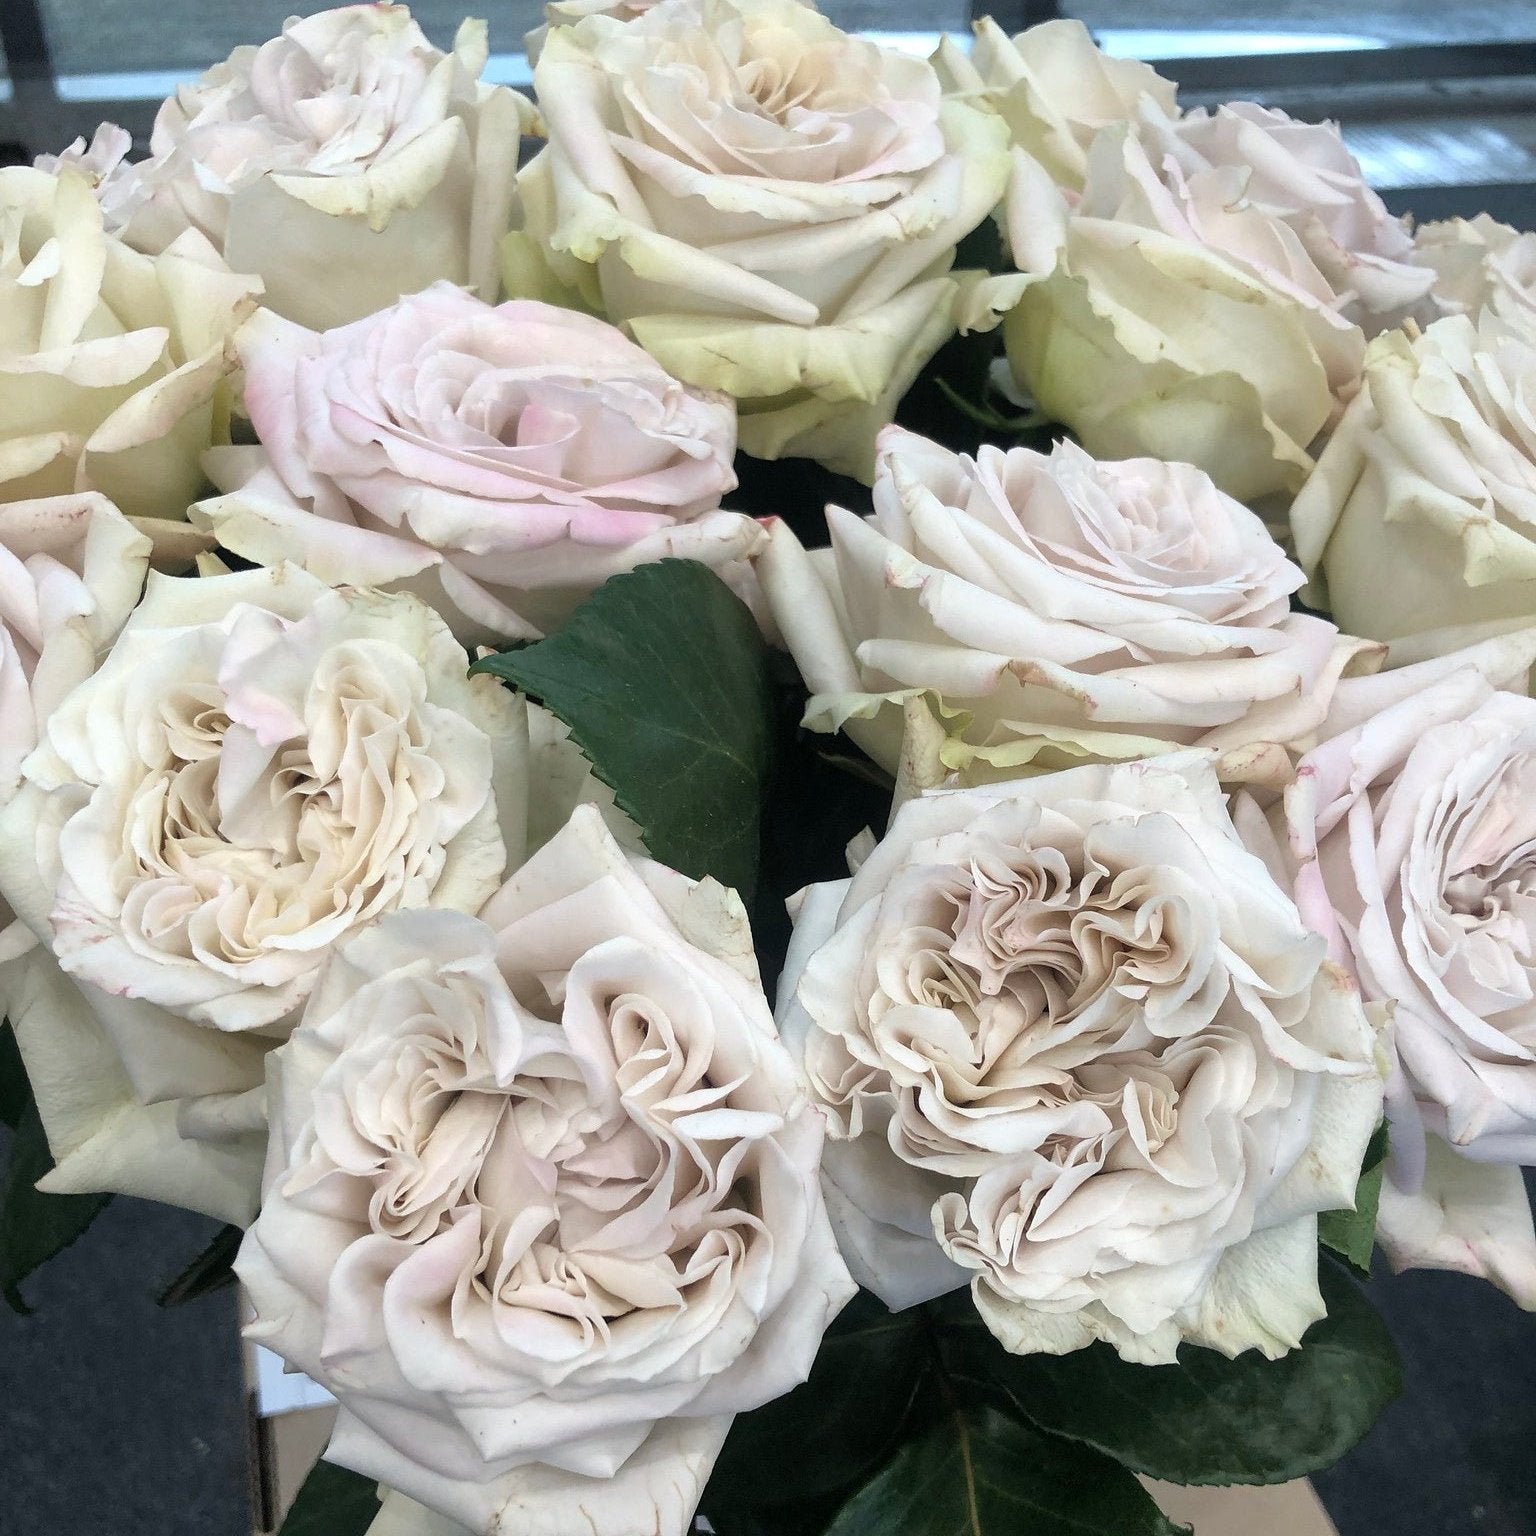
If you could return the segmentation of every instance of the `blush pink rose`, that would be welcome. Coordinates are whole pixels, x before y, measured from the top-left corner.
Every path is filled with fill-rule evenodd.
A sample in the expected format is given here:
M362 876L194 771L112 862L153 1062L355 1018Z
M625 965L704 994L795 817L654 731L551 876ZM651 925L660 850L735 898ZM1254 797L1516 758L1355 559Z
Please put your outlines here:
M1365 1002L1386 1004L1392 1017L1391 1156L1381 1198L1378 1238L1395 1266L1445 1268L1487 1277L1527 1307L1536 1307L1536 1239L1520 1169L1536 1164L1536 703L1522 692L1536 651L1536 630L1528 629L1443 657L1340 686L1319 744L1304 757L1283 805L1269 812L1271 862L1292 885L1305 922L1328 940L1333 957L1352 971ZM1266 828L1246 811L1239 816L1251 847L1264 847Z
M247 407L262 445L211 453L209 471L225 494L201 504L193 514L227 549L264 565L290 559L329 583L413 589L437 607L466 642L536 638L560 622L579 601L610 576L667 555L693 559L738 577L765 536L753 519L719 510L721 496L734 488L735 415L730 400L681 385L612 325L531 300L491 306L444 282L361 322L319 334L264 313L240 334Z

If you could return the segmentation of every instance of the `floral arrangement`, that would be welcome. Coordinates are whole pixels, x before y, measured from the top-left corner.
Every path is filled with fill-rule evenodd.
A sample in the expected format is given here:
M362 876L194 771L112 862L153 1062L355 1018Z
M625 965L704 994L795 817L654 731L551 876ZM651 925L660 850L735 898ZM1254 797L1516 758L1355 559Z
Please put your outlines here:
M146 158L115 128L0 176L0 1075L13 1148L0 1225L6 1296L120 1194L180 1204L228 1225L170 1290L181 1299L239 1277L251 1337L336 1396L337 1429L288 1526L335 1536L685 1536L889 1536L1016 1530L1166 1536L1176 1530L1136 1475L1195 1484L1282 1482L1332 1464L1363 1436L1400 1383L1392 1343L1353 1277L1372 1257L1480 1275L1536 1308L1536 1238L1521 1179L1536 1141L1536 239L1484 219L1416 228L1389 216L1336 132L1248 102L1183 112L1173 84L1062 21L918 58L845 33L798 0L556 0L530 43L537 103L484 81L485 26L469 20L444 54L397 4L332 9L234 54L162 106Z

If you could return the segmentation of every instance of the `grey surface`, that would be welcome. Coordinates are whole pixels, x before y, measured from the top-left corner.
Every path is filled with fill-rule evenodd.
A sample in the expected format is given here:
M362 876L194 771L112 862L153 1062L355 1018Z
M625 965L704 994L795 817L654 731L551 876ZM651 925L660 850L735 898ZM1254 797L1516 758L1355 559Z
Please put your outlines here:
M115 1201L82 1239L24 1287L34 1315L18 1318L0 1303L0 1536L250 1536L245 1433L234 1293L227 1291L169 1312L156 1307L153 1294L218 1230L214 1222L142 1201Z
M1480 41L1536 37L1536 8L1527 0L1487 0L1480 4L1435 4L1420 0L1376 0L1352 8L1322 0L1255 5L1243 0L1091 0L1062 7L1096 27L1147 30L1190 29L1297 34L1356 34L1393 42ZM292 0L166 0L151 7L145 0L41 0L57 65L63 73L200 68L224 56L237 43L261 41L272 34L298 5ZM925 31L963 26L970 10L966 0L823 0L821 8L843 26ZM542 0L496 0L477 6L473 0L418 0L412 10L435 40L444 44L465 12L488 17L493 49L515 50L542 10Z

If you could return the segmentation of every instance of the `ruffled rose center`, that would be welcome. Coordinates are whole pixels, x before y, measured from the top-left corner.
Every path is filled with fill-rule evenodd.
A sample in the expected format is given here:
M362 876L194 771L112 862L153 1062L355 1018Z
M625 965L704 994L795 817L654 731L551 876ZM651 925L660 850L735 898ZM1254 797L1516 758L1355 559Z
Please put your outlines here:
M258 983L280 979L314 958L304 952L394 905L414 880L434 880L445 858L438 807L448 779L434 751L432 713L421 668L394 652L386 669L363 642L335 645L322 658L303 698L303 731L263 745L254 729L230 721L230 698L213 678L186 684L164 697L138 731L144 769L128 794L125 847L112 869L127 941L142 954L171 953Z
M733 1104L740 1082L721 1075L708 1042L687 1035L657 998L616 988L586 992L582 1006L594 1009L608 1059L590 1061L578 1045L585 1033L520 1011L511 1026L495 1014L515 1004L459 977L423 983L404 1041L388 1046L359 1078L353 1056L340 1056L317 1089L317 1099L334 1106L345 1128L321 1131L328 1155L369 1187L368 1221L373 1231L417 1246L450 1241L462 1222L472 1219L480 1238L455 1287L455 1312L490 1307L503 1341L571 1358L599 1344L608 1349L639 1317L698 1315L704 1292L730 1293L750 1252L765 1244L756 1142L783 1124L777 1116L751 1115Z
M861 1030L851 1039L816 1037L809 1060L825 1101L841 1108L884 1101L892 1109L891 1144L907 1161L958 1175L981 1171L997 1152L1038 1152L1057 1143L1060 1157L1076 1164L1075 1142L1118 1137L1129 1134L1149 1157L1168 1140L1179 1116L1178 1094L1167 1087L1157 1062L1168 1033L1162 1014L1176 1013L1185 1032L1213 1013L1211 965L1216 959L1198 893L1167 870L1117 866L1089 841L1073 852L1057 847L999 847L960 866L924 869L922 892L908 904L892 893L903 922L875 947Z

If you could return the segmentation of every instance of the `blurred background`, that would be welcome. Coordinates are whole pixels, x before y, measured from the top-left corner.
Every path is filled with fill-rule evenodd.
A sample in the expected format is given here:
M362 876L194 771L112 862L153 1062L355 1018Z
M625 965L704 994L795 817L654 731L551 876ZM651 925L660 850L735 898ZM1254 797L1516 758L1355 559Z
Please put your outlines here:
M32 1316L0 1312L0 1536L249 1536L248 1422L233 1296L227 1291L170 1312L155 1305L155 1292L214 1235L214 1225L184 1213L118 1199L82 1240L26 1285ZM1524 228L1536 227L1536 5L1529 0L1365 0L1348 7L1331 0L1088 0L1080 5L997 0L985 5L1009 32L1059 14L1082 18L1110 52L1157 61L1192 105L1243 96L1310 118L1338 119L1366 174L1396 211L1437 218L1486 210ZM1408 1389L1361 1449L1317 1484L1342 1536L1536 1536L1536 1317L1523 1315L1488 1286L1443 1273L1376 1278L1371 1288L1406 1357ZM28 160L111 118L146 140L158 100L239 45L273 36L294 6L291 0L0 0L0 162ZM943 32L968 34L967 0L822 0L821 8L842 25L882 33L893 44L929 53ZM521 36L541 18L538 0L494 0L489 6L493 79L527 84ZM412 9L436 43L448 45L467 0L418 0Z

